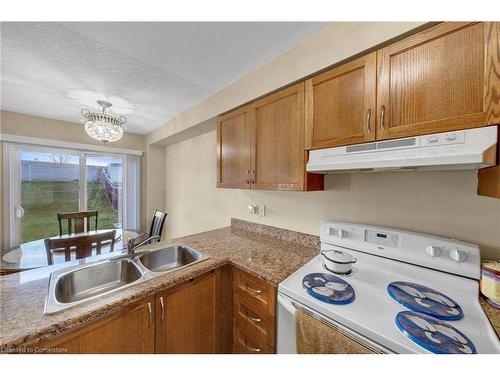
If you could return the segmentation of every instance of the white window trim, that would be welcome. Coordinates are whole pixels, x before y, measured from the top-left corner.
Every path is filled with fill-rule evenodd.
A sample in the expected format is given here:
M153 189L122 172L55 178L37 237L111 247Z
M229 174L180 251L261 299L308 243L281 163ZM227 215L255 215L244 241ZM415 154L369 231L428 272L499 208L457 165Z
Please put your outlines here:
M60 141L51 139L39 138L0 133L0 141L31 145L36 145L53 147L57 148L74 149L82 151L121 154L129 154L142 156L143 152L139 150L126 149L109 146L93 145L89 144Z
M16 164L16 159L17 154L15 151L13 144L5 143L3 147L4 154L3 159L4 164L3 169L3 179L4 183L3 187L4 219L4 248L8 248L12 246L11 244L18 241L13 230L14 226L11 221L15 216L14 209L16 200L15 193L12 188L12 179L17 179L19 172L15 170L16 168L11 167Z
M14 168L19 164L18 155L20 150L32 149L33 151L48 152L60 151L79 155L80 178L79 189L79 210L87 206L87 185L81 181L86 181L86 168L85 159L87 156L114 155L122 159L123 172L122 195L121 203L122 207L122 227L126 228L128 217L125 210L128 201L127 162L126 154L116 151L125 149L103 147L98 151L94 149L82 148L64 148L65 142L62 142L56 146L52 146L47 144L34 143L7 142L5 138L1 138L4 143L3 150L3 170L4 192L3 196L4 202L4 248L12 248L20 243L20 236L16 231L16 225L12 225L12 219L16 220L14 212L17 202L20 202L19 191L14 190L12 181L18 181L20 172L19 168ZM139 195L136 197L139 210L138 215L140 215L140 206L141 202L140 189L141 182L139 181L137 189ZM135 152L130 155L142 156L142 152ZM140 224L140 216L137 219Z

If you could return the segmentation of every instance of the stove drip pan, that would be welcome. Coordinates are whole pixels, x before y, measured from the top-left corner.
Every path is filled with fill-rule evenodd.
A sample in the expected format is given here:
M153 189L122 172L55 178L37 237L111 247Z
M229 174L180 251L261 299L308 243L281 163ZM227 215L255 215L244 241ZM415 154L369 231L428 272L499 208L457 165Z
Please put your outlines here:
M312 273L305 276L302 283L308 294L321 301L332 304L347 304L352 302L355 298L355 292L351 285L346 281L334 275L323 273Z
M463 310L456 302L447 296L431 288L410 282L397 281L389 284L387 288L387 292L393 299L412 311L426 314L442 320L460 320L463 316Z
M408 311L404 311L397 314L395 320L398 327L409 339L432 353L443 354L476 354L476 348L469 338L457 329L444 322L424 314Z

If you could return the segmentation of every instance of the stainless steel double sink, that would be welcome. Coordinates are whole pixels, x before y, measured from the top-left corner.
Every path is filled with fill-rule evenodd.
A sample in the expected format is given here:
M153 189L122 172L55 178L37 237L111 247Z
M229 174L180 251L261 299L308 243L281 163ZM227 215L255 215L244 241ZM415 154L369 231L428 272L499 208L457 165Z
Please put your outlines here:
M163 248L144 252L130 256L126 254L88 265L71 267L55 271L50 276L48 292L45 305L45 314L51 314L82 303L109 293L129 287L172 271L180 269L206 259L201 253L191 248L179 245L170 245Z

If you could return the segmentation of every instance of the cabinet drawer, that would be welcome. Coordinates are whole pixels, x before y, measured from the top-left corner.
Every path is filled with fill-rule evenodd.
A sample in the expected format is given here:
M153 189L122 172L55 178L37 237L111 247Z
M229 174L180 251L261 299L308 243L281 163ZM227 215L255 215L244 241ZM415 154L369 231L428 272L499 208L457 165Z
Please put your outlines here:
M239 325L244 327L253 332L257 338L258 337L265 341L270 347L275 347L275 317L269 314L246 297L239 294L240 293L234 293L234 315Z
M275 304L276 294L275 287L263 280L246 272L236 269L234 280L234 290L242 296L253 302L259 307L273 316L275 315Z
M238 354L274 354L274 349L267 345L264 340L260 339L253 334L245 328L235 319L234 321L233 334L233 342L234 346L233 351Z

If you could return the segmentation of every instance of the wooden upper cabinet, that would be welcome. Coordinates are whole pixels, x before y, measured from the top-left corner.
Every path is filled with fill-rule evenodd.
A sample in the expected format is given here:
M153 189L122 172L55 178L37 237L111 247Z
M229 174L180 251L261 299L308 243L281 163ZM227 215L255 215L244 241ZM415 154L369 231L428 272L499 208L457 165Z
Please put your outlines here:
M304 83L300 83L257 101L252 105L253 143L253 150L251 180L252 188L257 189L286 190L304 190L304 180L305 157L304 148Z
M311 149L323 148L371 141L375 139L376 85L376 53L374 52L325 72L306 81L305 94L306 148Z
M498 123L500 119L500 75L498 23L483 23L445 22L383 48L377 52L378 75L377 92L377 139L387 139L469 128Z
M239 188L241 189L250 188L251 158L251 137L250 106L245 106L220 117L218 122L217 143L217 160L218 166L217 187L226 188Z
M217 138L217 164L218 175L217 187L228 188L302 191L323 190L323 175L306 173L307 152L304 147L304 83L300 83L277 92L246 106L237 109L224 115L219 118Z

